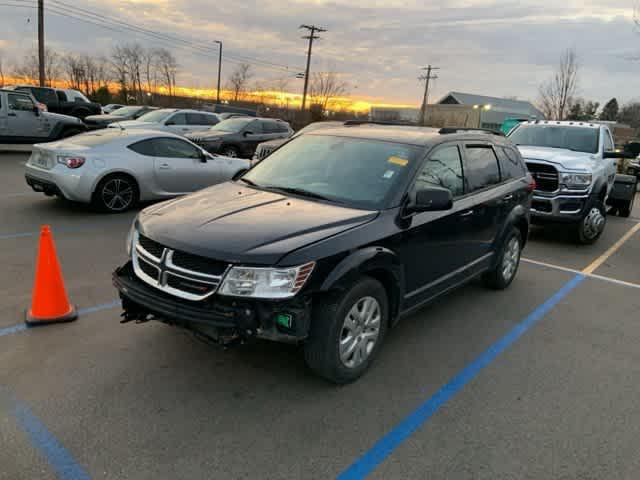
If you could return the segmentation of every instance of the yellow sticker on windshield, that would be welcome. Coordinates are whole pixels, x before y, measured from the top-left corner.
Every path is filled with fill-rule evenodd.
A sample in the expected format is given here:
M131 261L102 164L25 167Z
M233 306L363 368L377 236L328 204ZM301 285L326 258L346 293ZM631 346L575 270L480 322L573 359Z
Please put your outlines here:
M409 162L409 160L396 156L392 156L388 158L388 162L394 164L399 165L405 167Z

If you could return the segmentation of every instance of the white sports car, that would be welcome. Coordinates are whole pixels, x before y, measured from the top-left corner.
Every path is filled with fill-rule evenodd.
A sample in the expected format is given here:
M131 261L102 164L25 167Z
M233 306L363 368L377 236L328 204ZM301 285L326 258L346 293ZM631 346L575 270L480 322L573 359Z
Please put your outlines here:
M208 186L227 181L250 167L249 160L212 155L183 137L174 134L155 131L136 130L104 129L71 137L60 141L34 145L31 156L25 167L26 182L36 191L65 198L72 201L91 203L102 210L110 212L122 212L134 206L139 201L164 199L193 192Z

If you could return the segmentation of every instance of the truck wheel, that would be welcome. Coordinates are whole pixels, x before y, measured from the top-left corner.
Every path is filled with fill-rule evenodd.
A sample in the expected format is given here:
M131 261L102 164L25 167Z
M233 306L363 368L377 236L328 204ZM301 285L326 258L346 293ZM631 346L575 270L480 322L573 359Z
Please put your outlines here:
M598 198L593 198L590 202L585 215L580 221L575 228L576 241L581 244L592 244L596 242L603 232L606 225L606 209L602 201Z
M84 132L83 130L76 128L69 128L64 130L63 130L60 136L61 139L66 138L80 134Z
M522 239L519 229L513 228L507 236L500 251L497 263L494 269L483 274L482 278L483 282L487 287L499 290L507 288L515 277L520 263L520 259L522 248Z
M304 347L305 359L308 366L317 374L334 383L343 384L355 381L365 372L378 353L385 336L388 324L388 301L385 289L377 280L369 277L362 277L348 289L314 304L309 336Z
M137 204L139 197L139 189L135 180L131 176L120 174L109 175L102 179L97 186L94 192L92 202L96 208L102 211L110 213L120 213L128 210Z
M637 181L633 188L633 195L630 200L619 203L618 208L619 216L622 217L628 218L632 211L634 204L636 196L636 189Z

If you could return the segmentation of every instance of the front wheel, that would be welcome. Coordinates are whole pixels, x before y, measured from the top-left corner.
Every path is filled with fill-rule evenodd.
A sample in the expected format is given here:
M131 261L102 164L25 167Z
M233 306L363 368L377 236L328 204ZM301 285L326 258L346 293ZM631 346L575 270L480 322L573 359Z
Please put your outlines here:
M388 301L385 289L377 280L369 277L363 277L348 289L318 302L314 303L310 333L305 345L304 351L307 364L315 373L334 383L341 384L353 382L363 375L379 351L387 330L388 322Z
M618 208L619 216L627 218L630 216L635 202L637 186L637 182L633 186L633 193L631 199L619 204Z
M507 288L511 283L515 277L519 267L522 248L522 238L520 232L517 228L513 228L506 238L500 251L498 260L495 267L490 271L485 273L482 278L485 285L496 290L501 290Z
M594 199L590 204L585 215L576 226L575 234L578 243L586 245L595 243L602 234L606 225L606 209L603 203L600 199Z

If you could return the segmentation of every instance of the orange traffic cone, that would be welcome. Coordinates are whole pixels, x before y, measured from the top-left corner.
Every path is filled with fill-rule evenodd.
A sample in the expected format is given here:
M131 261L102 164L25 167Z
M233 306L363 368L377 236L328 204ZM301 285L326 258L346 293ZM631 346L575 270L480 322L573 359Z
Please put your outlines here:
M40 240L31 308L26 313L26 324L32 326L53 323L74 321L77 317L77 309L69 303L60 268L50 227L44 224L41 228Z

